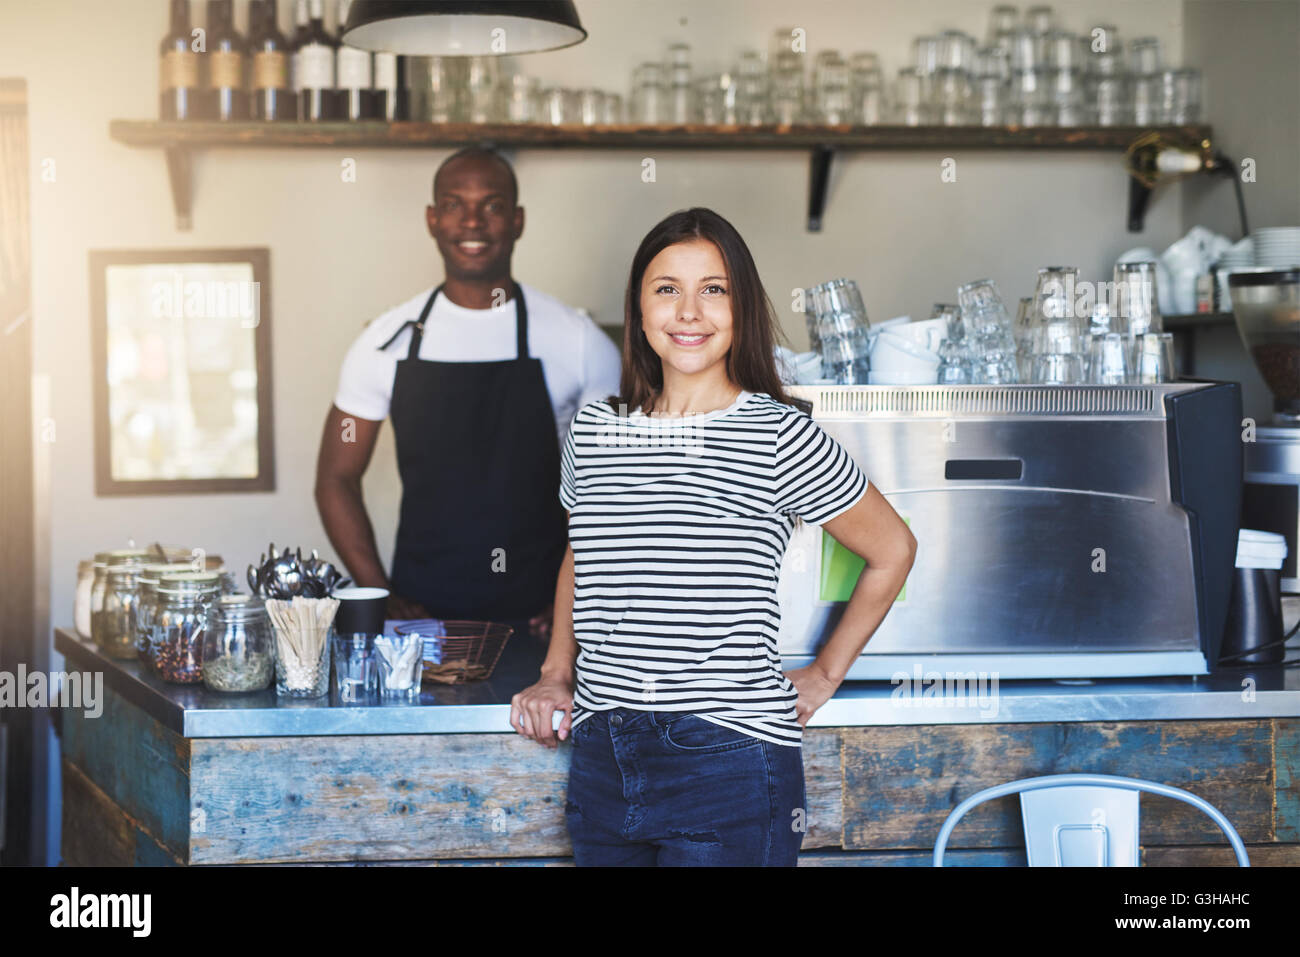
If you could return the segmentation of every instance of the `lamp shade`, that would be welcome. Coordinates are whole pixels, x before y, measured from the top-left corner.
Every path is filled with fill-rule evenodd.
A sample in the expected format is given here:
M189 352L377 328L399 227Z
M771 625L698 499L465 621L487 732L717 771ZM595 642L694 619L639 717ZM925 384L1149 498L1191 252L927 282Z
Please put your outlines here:
M499 54L510 55L556 49L576 44L587 38L572 0L352 0L342 40L349 45L363 49L406 55L478 56Z

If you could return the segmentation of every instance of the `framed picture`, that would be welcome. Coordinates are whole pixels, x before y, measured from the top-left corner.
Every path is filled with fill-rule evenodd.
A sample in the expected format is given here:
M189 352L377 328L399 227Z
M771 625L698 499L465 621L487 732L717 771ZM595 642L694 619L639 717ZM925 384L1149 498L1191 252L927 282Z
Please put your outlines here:
M269 249L240 249L97 250L90 253L95 426L95 483L97 496L275 490L270 349Z

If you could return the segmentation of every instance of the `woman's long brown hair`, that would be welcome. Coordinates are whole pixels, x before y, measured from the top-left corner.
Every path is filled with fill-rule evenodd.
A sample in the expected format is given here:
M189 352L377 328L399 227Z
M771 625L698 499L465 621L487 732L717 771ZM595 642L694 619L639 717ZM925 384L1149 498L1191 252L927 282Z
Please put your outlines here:
M774 345L783 338L771 303L763 287L751 254L735 227L723 217L708 208L696 207L672 213L653 227L641 242L633 258L626 293L620 395L608 398L611 405L623 415L632 410L652 408L663 390L662 362L644 334L640 301L641 284L647 267L659 252L674 244L698 240L711 241L718 249L726 265L732 316L732 342L725 360L728 377L734 384L751 393L766 393L777 401L810 411L811 404L786 394L776 367Z

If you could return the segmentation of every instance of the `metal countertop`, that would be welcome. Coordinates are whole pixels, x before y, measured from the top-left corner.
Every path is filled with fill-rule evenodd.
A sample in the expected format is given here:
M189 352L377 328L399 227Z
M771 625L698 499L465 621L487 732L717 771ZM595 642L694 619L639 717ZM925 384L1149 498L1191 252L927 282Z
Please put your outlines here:
M102 671L105 684L173 731L190 738L465 733L514 733L509 724L509 698L536 680L545 646L535 639L511 638L491 679L462 685L425 685L419 704L342 706L332 697L309 701L278 699L273 690L241 695L215 693L203 687L167 684L144 671L139 663L114 661L67 629L57 629L54 648L66 657L66 670ZM885 681L848 681L814 717L808 727L875 726L981 723L1019 723L1300 717L1300 668L1285 668L1209 676L1098 680L1086 683L1047 681L1002 681L965 694L913 692ZM1242 684L1249 675L1254 686Z

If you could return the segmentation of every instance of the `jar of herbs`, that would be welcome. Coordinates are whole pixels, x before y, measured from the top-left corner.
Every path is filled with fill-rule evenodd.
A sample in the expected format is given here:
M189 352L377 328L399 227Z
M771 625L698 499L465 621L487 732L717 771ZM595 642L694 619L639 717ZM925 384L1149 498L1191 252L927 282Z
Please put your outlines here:
M201 683L203 643L210 608L218 599L220 588L220 575L215 572L186 572L161 575L155 589L156 601L152 615L151 653L156 674L165 681L182 684Z
M131 563L109 566L106 571L106 584L100 618L100 627L97 644L107 657L124 660L135 658L137 578L142 565Z
M153 618L157 608L157 586L162 575L169 574L177 574L196 570L193 563L161 563L144 565L138 576L138 595L136 613L136 652L141 661L150 668L154 667L152 650L153 642Z
M261 600L245 594L225 594L211 606L203 642L202 673L203 682L210 689L222 692L248 692L264 690L269 686L274 675L273 636L267 609Z
M141 549L121 549L95 553L93 564L94 573L91 587L90 610L90 639L102 647L100 632L101 624L101 616L107 585L107 572L109 567L124 564L143 564L148 558L148 551Z

